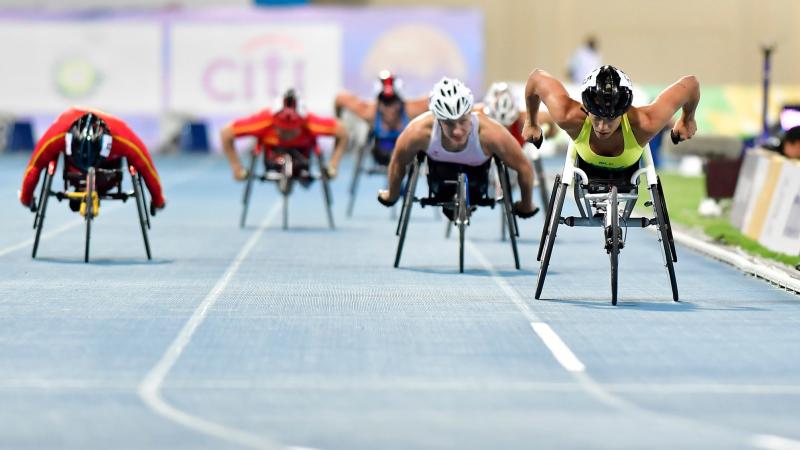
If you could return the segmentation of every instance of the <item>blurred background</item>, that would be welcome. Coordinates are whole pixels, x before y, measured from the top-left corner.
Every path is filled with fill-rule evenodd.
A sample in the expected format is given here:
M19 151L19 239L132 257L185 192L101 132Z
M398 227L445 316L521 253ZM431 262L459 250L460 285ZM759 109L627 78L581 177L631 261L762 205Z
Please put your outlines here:
M407 96L423 95L443 74L462 78L480 97L492 80L516 81L518 90L532 68L541 68L569 82L571 61L590 38L594 40L596 60L623 68L637 85L637 102L644 103L682 75L693 74L700 79L703 97L698 114L699 133L745 138L761 132L763 45L774 45L768 120L776 122L783 105L800 103L800 28L800 2L789 0L733 0L725 2L675 0L670 2L549 0L509 1L402 0L335 1L171 0L1 0L0 5L0 51L5 61L0 88L0 149L28 151L53 118L70 105L81 104L103 109L127 120L154 152L181 150L218 151L217 129L225 122L273 104L283 89L292 85L301 91L310 110L330 115L334 96L342 88L370 98L377 71L388 67L404 79Z

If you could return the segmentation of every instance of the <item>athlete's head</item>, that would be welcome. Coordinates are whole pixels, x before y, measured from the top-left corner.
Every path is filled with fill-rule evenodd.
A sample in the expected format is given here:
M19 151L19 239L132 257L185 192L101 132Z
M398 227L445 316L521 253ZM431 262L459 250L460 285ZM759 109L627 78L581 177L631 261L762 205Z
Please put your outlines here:
M384 70L379 73L375 86L377 105L376 106L383 120L388 124L396 124L401 121L404 105L402 97L402 80L398 79L394 74L387 70Z
M429 95L429 109L440 124L444 135L456 146L465 145L472 129L471 112L474 100L471 90L459 80L444 77L434 86Z
M602 139L610 137L619 126L622 116L631 105L633 96L632 89L632 83L626 74L620 70L610 65L605 65L596 69L588 75L582 85L581 96L584 108L589 116L596 136Z
M305 123L305 113L297 94L294 89L288 89L283 96L281 106L274 116L274 124L280 140L290 140L296 137L300 134Z
M509 85L503 82L496 82L491 85L483 101L484 105L483 112L488 116L507 127L513 124L518 119L520 114L518 106Z
M86 170L90 167L96 166L103 159L108 156L111 148L112 140L108 127L104 121L94 113L86 113L74 122L69 131L65 134L66 146L66 152L69 156L73 164L82 170Z

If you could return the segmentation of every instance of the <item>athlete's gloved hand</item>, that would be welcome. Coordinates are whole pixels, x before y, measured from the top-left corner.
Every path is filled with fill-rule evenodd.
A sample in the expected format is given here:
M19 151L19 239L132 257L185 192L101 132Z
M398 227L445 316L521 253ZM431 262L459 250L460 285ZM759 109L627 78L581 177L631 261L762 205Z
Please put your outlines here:
M246 180L249 176L249 174L248 170L241 167L237 168L239 169L234 169L234 177L236 181L242 181Z
M539 125L528 124L526 120L522 132L522 136L525 141L533 144L537 149L541 147L544 139L544 135L543 131Z
M330 179L334 179L337 175L338 172L336 167L331 164L329 164L326 168L326 173L328 178Z
M158 210L162 210L164 209L166 205L166 201L162 202L160 205L156 205L151 199L150 208L150 215L154 217L154 215L155 217Z
M539 208L531 204L530 207L526 207L521 200L517 202L515 202L512 208L512 212L518 217L525 219L530 218L539 212Z
M380 190L377 197L378 201L383 205L387 207L392 207L397 201L399 197L392 199L389 198L389 192L386 190Z

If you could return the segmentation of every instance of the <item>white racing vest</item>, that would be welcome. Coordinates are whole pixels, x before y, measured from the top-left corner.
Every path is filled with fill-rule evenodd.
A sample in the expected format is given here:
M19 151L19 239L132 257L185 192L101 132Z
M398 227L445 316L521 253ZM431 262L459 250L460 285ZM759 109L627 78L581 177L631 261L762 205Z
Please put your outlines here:
M472 113L471 119L472 123L472 129L468 137L466 147L460 151L455 152L446 150L442 143L442 131L438 120L434 119L430 142L426 151L428 157L435 161L442 162L459 164L469 166L479 166L485 163L490 157L485 154L480 144L479 133L479 121L477 113Z

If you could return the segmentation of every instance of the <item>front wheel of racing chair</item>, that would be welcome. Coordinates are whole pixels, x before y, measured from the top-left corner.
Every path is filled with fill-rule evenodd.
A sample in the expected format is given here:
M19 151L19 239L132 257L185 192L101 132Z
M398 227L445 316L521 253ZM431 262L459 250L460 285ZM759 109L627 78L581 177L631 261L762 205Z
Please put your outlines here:
M540 261L540 268L537 277L537 285L535 294L535 298L539 299L542 291L548 268L558 228L561 218L561 214L568 185L567 183L562 183L560 177L557 176L549 204L547 219L544 223L538 258Z
M287 153L283 157L284 162L282 166L281 176L278 181L278 187L282 197L282 229L287 231L288 227L289 199L289 196L292 190L293 184L293 161L291 153Z
M137 206L137 210L144 243L148 261L152 259L147 231L150 227L149 216L147 209L146 197L143 188L142 178L141 177L133 166L129 166L129 174L130 172L132 182L134 195Z
M52 194L52 185L56 168L58 163L58 159L50 162L47 168L40 192L40 197L38 201L34 223L34 227L36 230L32 254L32 258L36 258L47 207L49 198Z
M621 230L619 223L618 190L616 186L612 186L609 196L609 204L607 213L610 219L610 229L606 231L606 248L610 257L610 277L612 297L612 305L617 305L618 289L618 271Z
M663 192L659 178L657 183L649 187L653 203L653 208L658 229L658 238L662 251L663 261L669 277L674 302L679 302L679 296L676 277L673 263L677 261L672 233L666 206L663 196Z
M240 228L244 228L246 221L253 184L255 177L255 168L258 155L257 155L255 149L250 154L251 156L249 164L243 197L243 207L240 219Z
M367 139L367 142L363 145L358 146L356 156L355 166L349 190L350 197L346 213L348 218L352 217L355 202L357 194L358 185L360 177L363 171L363 160L367 149L371 147L372 139Z
M406 184L406 188L397 229L398 233L398 243L394 265L395 268L399 267L399 263L401 258L404 243L410 218L412 206L415 200L415 193L421 167L424 156L418 155L414 160L409 171L408 180Z
M329 183L330 179L325 163L323 155L318 152L317 159L319 164L322 188L329 226L331 230L335 229L334 219L332 209L333 199Z
M511 244L515 267L518 271L520 267L519 257L517 243L517 238L519 235L517 222L513 210L513 200L509 177L507 168L503 162L496 158L495 162L500 181L501 189L501 194L503 201L503 218L502 222L504 227L507 227L509 239Z
M464 268L464 259L465 239L466 229L469 219L469 211L468 180L466 173L460 173L458 177L458 181L456 203L456 224L459 230L459 272L463 274Z

